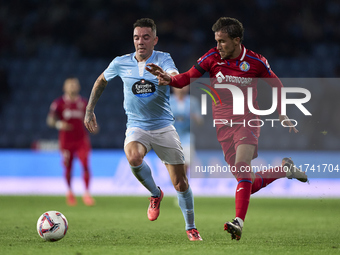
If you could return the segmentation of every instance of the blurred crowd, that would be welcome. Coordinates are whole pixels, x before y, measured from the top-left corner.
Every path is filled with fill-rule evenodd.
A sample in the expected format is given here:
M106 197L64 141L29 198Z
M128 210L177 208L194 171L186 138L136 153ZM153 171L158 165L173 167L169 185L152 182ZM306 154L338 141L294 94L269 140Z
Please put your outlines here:
M95 78L115 56L129 53L134 50L132 40L132 25L138 18L149 17L156 21L159 40L156 50L170 52L180 72L184 72L192 66L198 58L215 45L214 36L211 28L214 22L221 16L235 17L241 21L245 28L244 44L248 48L265 56L278 76L283 77L340 77L340 2L336 0L318 0L302 1L273 0L215 1L197 0L193 1L121 0L110 1L102 0L1 0L0 5L0 35L1 105L4 110L9 103L10 113L0 115L0 120L15 112L16 100L21 99L12 95L23 88L23 94L34 89L35 85L23 83L38 81L44 86L44 74L48 77L53 71L59 75L54 81L61 82L69 72L66 70L79 66L80 79L84 88L84 96L88 96ZM322 88L318 97L323 102L317 102L316 105L326 105L327 111L320 109L323 117L335 114L333 104L328 98L333 98L340 93L339 87L332 87L332 89ZM0 137L0 147L28 147L28 141L12 144L9 139ZM104 145L94 142L94 147L112 147L121 148L122 138L115 142ZM31 139L51 138L46 130L47 136L42 131ZM333 138L339 136L340 128L333 127ZM317 142L314 147L328 147ZM78 75L77 70L73 70L72 74ZM42 106L48 108L48 101ZM22 73L22 78L18 77L18 72ZM94 70L92 75L87 70ZM96 68L90 67L93 62ZM124 132L125 124L120 131ZM54 93L51 98L58 96ZM101 140L107 141L106 137ZM6 86L4 79L8 82Z
M2 0L0 7L0 34L1 38L0 51L2 57L11 57L16 56L25 57L34 56L42 44L70 44L78 48L82 55L95 58L99 57L108 58L130 52L132 48L131 37L133 24L137 18L146 17L152 17L156 22L160 39L158 48L172 53L181 67L186 69L191 65L191 61L204 53L206 49L215 45L211 26L220 16L229 16L237 18L245 25L245 43L248 48L253 49L270 59L279 58L295 58L309 56L322 44L332 47L340 43L340 2L336 0L314 0L306 1L300 0L294 1L280 0L208 1L204 0L186 1L176 0L168 1L146 0L117 0L113 1L97 0L24 0Z

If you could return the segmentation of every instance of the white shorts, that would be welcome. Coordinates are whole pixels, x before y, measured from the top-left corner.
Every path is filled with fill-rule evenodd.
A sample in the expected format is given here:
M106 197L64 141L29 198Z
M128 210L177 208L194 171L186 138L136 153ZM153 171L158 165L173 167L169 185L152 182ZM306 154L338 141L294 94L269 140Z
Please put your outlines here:
M157 155L162 161L163 163L172 165L183 164L185 163L183 151L179 137L173 125L170 126L155 130L147 131L137 127L132 127L127 129L125 134L125 138L124 147L129 143L133 141L137 141L145 146L147 150L147 154L152 148Z
M196 155L195 151L195 147L194 144L189 144L185 143L187 144L182 144L184 156L185 158L185 163L186 165L190 165L191 159L195 159L195 155Z

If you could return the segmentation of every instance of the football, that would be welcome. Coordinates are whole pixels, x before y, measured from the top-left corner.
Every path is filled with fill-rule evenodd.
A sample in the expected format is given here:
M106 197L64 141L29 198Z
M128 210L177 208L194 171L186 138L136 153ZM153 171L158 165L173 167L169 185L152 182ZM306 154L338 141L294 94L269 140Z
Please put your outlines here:
M37 222L37 230L40 237L47 241L51 241L52 242L57 241L61 239L66 235L68 228L68 222L65 216L61 213L57 211L47 211L40 216Z

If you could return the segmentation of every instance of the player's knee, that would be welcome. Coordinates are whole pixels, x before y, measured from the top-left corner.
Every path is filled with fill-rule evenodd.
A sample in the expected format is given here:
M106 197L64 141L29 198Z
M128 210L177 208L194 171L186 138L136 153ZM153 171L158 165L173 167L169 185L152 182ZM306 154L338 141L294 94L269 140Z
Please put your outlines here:
M242 179L252 180L253 177L253 173L250 165L245 162L238 162L233 169L232 173L238 181Z
M179 184L175 184L174 187L176 191L183 192L187 190L188 189L188 185L185 183L177 183Z
M237 172L236 174L235 172L235 177L238 181L241 180L245 179L248 180L252 181L253 177L251 173L249 173Z
M135 166L139 166L143 163L143 159L139 158L132 158L128 159L129 164L132 166L137 167Z
M126 156L128 161L131 166L138 166L142 164L143 162L143 157L140 153L136 152L131 152L133 153L127 153Z
M63 164L65 167L66 168L70 168L71 166L71 161L68 159L64 158L63 160Z

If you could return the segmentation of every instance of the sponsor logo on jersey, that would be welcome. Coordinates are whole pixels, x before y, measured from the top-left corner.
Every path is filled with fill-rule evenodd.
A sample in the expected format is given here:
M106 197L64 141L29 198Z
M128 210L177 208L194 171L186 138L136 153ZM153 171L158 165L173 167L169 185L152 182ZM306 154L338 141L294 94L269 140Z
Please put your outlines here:
M245 72L249 70L250 68L250 64L248 62L244 61L242 62L241 62L239 66L240 70Z
M224 82L233 83L237 83L241 85L242 86L246 86L252 83L252 78L246 77L241 77L229 75L225 75L225 77L220 70L216 75L217 81L220 83Z
M141 97L148 97L152 95L156 90L156 86L151 82L144 79L140 79L142 80L138 81L132 85L132 91L136 96Z
M84 117L84 112L80 110L77 110L65 109L62 114L64 119L66 120L71 119L83 119Z

